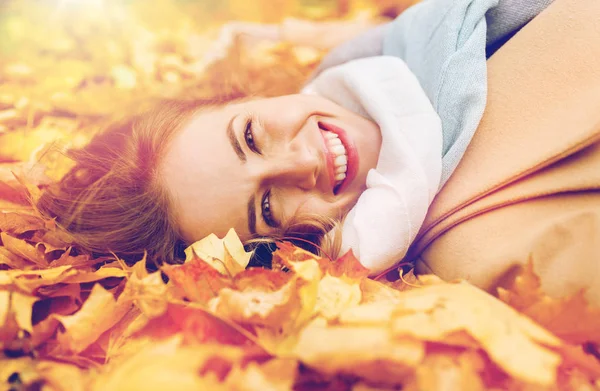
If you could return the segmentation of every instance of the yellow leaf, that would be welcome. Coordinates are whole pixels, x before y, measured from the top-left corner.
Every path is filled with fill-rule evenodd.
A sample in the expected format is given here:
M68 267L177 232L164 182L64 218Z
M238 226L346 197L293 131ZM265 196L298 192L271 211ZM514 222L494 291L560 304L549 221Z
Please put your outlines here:
M141 278L134 274L128 279L126 291L133 299L138 308L149 318L160 316L166 311L168 302L168 292L167 285L163 282L160 271L153 273Z
M557 368L561 361L560 355L546 346L557 347L561 345L561 341L553 335L527 318L485 292L465 283L433 285L405 292L392 315L392 330L395 335L412 337L428 341L436 341L443 342L448 335L458 331L464 330L480 343L482 347L496 364L513 377L531 383L548 386L556 381Z
M118 322L130 307L130 303L124 302L118 302L114 299L113 294L104 289L100 284L95 284L88 298L79 311L72 315L51 315L61 323L65 329L65 332L59 335L58 339L61 344L70 351L76 352L81 352L98 339L99 336Z
M39 267L43 268L48 266L48 264L44 257L44 254L33 246L24 241L25 240L15 238L3 232L0 233L0 238L5 248L14 254L19 256L33 263Z
M361 301L362 295L359 282L352 282L345 278L338 278L327 274L319 281L315 312L327 319L335 319L346 309L358 305Z
M382 383L400 383L409 371L418 365L423 359L425 352L424 343L412 338L398 338L393 335L388 328L363 326L328 326L323 319L316 319L303 330L300 334L298 342L293 352L302 362L320 371L331 374L340 373L356 376Z
M5 324L9 315L10 307L10 301L11 295L9 291L0 290L0 328L4 327Z
M214 375L210 374L202 377L199 372L203 364L215 351L208 348L197 347L185 349L180 347L181 338L175 337L162 342L158 342L143 349L128 359L120 362L118 366L111 366L110 370L100 375L96 382L94 390L101 390L128 391L132 390L161 391L169 389L181 391L214 390L226 390ZM223 354L228 349L222 348Z
M227 234L223 239L219 239L216 235L212 234L199 241L195 242L185 250L186 256L186 262L190 260L194 254L209 264L222 274L232 276L236 275L245 269L248 264L252 254L251 252L246 252L234 229L230 229Z
M277 328L281 327L297 313L299 308L299 303L297 299L296 292L297 287L295 281L290 281L278 290L274 291L268 291L257 289L250 289L242 291L238 291L227 288L220 290L219 296L212 300L209 305L216 314L242 324L249 324Z
M67 277L77 274L77 270L68 265L41 270L0 270L0 286L15 286L24 291L32 294L37 288L62 282Z
M13 311L15 315L15 319L17 323L20 328L29 332L29 333L33 333L32 318L33 304L39 300L39 298L34 296L25 295L18 292L13 292L11 300L12 301L11 306Z
M556 298L550 297L542 290L540 278L534 273L533 263L529 262L528 264L515 279L508 289L498 288L498 295L500 299L522 313L528 316L560 337L572 343L578 344L591 341L600 342L600 308L592 307L585 298L585 292L581 291L570 297Z

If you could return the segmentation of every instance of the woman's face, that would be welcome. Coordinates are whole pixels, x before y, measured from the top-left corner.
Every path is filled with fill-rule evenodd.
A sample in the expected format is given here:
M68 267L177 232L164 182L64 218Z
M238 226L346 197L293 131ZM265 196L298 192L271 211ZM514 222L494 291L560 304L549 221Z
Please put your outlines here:
M274 98L250 100L200 112L174 137L161 165L160 174L172 198L176 218L185 240L193 242L213 233L221 237L233 226L242 240L279 233L293 216L306 214L340 218L349 211L365 188L367 172L376 165L381 145L381 134L376 124L322 97L307 95L289 95Z

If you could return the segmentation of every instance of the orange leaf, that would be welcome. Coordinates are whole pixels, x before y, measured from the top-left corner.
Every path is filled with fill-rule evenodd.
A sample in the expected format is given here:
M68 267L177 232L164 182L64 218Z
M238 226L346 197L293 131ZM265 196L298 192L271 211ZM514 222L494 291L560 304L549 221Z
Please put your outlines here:
M99 284L95 284L90 295L79 311L72 315L63 316L61 315L50 315L61 323L65 329L64 333L58 335L58 340L67 350L75 352L81 352L97 340L100 335L113 326L121 319L130 307L130 303L123 301L117 302L111 293L106 290Z
M551 331L558 336L572 343L578 344L590 341L600 342L600 308L593 308L588 304L583 290L570 297L562 298L551 298L542 291L539 277L534 272L531 260L516 278L508 289L498 288L498 294L499 298L525 315L531 318Z
M171 304L168 308L167 313L168 319L184 334L184 340L188 343L202 344L211 342L228 345L233 345L255 347L255 342L250 338L248 333L203 309Z
M28 231L43 229L45 227L44 222L41 218L38 217L20 213L0 213L0 231L6 232L14 235L18 235Z
M330 274L335 277L340 277L344 275L349 278L354 279L360 279L369 276L369 269L365 268L358 260L353 253L351 249L347 253L333 262L328 263L326 271Z
M164 265L162 268L163 272L169 277L181 296L186 298L193 302L206 303L212 298L217 296L220 289L233 286L231 280L224 276L211 266L198 257L194 257L183 265Z
M7 234L8 233L0 232L0 237L5 248L14 254L19 256L33 263L39 267L44 268L48 266L48 262L46 260L44 256L44 252L39 250L35 247L24 241L24 240L15 238Z
M233 282L237 290L244 290L250 288L257 288L274 291L279 289L289 281L293 277L293 273L287 273L279 271L261 268L250 268L235 276Z

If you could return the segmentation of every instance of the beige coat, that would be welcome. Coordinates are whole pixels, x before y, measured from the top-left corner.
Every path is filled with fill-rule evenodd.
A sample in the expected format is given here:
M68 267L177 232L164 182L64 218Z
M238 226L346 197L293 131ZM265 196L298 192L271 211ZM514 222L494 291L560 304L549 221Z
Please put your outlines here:
M588 299L600 305L600 0L557 0L506 44L488 61L489 93L486 111L474 138L458 168L434 201L422 229L409 253L409 259L418 259L418 272L433 272L445 279L463 278L490 291L508 278L531 257L536 271L542 279L542 287L553 296L568 295L586 287Z

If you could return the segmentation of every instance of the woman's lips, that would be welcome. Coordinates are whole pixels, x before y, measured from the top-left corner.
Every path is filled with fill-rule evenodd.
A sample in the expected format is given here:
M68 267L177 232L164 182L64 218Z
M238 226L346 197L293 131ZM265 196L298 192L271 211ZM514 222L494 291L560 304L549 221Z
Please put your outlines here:
M327 158L330 178L335 195L342 193L345 189L349 187L355 177L358 170L358 154L355 145L344 129L330 123L319 121L318 124L321 129L335 133L343 144L346 151L347 159L347 165L346 176L340 185L335 186L335 177L334 154L327 149Z

